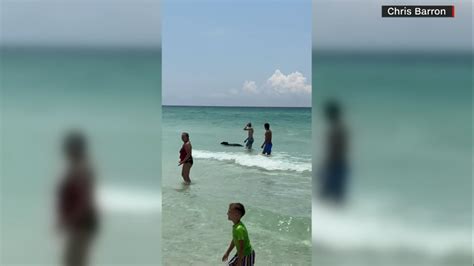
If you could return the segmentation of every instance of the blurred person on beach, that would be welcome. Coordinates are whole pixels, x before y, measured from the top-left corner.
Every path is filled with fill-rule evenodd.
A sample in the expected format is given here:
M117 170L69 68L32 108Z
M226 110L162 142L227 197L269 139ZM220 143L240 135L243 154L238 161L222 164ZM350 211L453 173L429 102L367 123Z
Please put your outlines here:
M245 214L245 207L240 203L231 203L228 210L227 215L229 220L233 222L232 239L227 250L222 258L223 263L227 261L230 253L235 247L237 249L237 253L234 256L228 263L228 265L235 266L247 266L254 265L255 261L255 252L252 248L246 227L242 222L241 219Z
M189 134L186 132L181 133L181 138L183 142L183 144L179 152L180 154L180 159L178 165L179 166L183 165L182 166L182 176L185 183L185 184L189 185L191 182L190 175L190 171L193 164L192 150L192 146L189 138Z
M269 123L265 123L264 125L265 133L264 138L265 138L264 142L261 146L262 150L263 148L262 154L267 155L271 155L272 145L272 132L270 129L270 125Z
M254 131L253 127L252 129L252 124L249 122L243 130L247 131L248 132L248 136L246 140L244 141L246 149L252 149L252 145L254 141L253 135Z
M325 141L326 142L324 159L320 173L320 195L322 199L335 203L343 203L345 199L348 174L347 149L348 151L348 133L342 117L342 110L340 104L334 100L328 100L324 106L324 115L328 125L328 130Z
M71 131L65 138L63 145L63 150L66 161L66 170L59 184L57 205L58 217L58 228L65 236L65 246L63 256L63 266L82 266L89 265L90 249L98 230L98 213L95 200L95 179L93 171L88 158L87 142L85 136L79 131Z

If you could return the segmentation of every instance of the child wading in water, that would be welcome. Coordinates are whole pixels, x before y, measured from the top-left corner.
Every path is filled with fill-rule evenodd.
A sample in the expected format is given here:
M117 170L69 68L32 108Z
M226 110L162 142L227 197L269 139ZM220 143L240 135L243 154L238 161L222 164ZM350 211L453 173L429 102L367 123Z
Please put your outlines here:
M243 266L254 265L255 261L255 253L251 246L250 241L248 236L248 232L245 226L241 221L241 219L245 214L245 210L244 206L240 203L231 203L227 212L228 220L230 220L234 223L232 231L232 235L233 237L227 250L222 259L223 262L227 261L229 254L236 246L237 252L235 255L228 263L228 265L237 266Z

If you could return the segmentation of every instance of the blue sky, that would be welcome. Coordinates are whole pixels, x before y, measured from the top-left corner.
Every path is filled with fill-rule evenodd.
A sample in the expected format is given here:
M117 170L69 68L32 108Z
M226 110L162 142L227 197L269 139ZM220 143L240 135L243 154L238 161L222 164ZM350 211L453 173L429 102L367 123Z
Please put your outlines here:
M280 106L311 106L311 0L283 1L169 1L162 1L163 103L167 105Z

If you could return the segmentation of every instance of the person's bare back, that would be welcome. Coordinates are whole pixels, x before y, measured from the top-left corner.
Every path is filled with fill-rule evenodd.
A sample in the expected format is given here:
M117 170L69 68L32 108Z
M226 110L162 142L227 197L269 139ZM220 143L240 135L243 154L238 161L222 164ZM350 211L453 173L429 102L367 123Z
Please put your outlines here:
M253 136L254 130L251 123L248 123L244 129L244 130L248 132L248 137L245 141L244 139L244 143L246 143L246 147L247 149L251 149L254 141Z
M265 123L264 125L265 131L265 136L264 134L265 139L263 144L261 146L262 150L263 148L262 154L270 155L273 143L272 145L272 130L271 132L269 123Z
M254 139L253 138L254 129L251 127L246 127L246 129L245 129L248 133L248 138Z
M250 128L247 129L248 133L248 138L253 138L254 129L250 127Z
M272 143L272 132L269 128L267 131L266 129L265 136L265 143Z

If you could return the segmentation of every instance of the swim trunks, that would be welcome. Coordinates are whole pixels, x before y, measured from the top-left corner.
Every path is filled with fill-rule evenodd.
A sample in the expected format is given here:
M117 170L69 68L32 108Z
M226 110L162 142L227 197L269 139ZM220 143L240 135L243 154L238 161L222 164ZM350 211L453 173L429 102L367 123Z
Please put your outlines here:
M334 200L332 201L340 202L344 201L346 192L346 188L348 175L348 168L346 164L342 162L334 162L327 166L322 174L321 187L321 196L325 199Z
M261 153L266 154L270 155L271 154L272 144L273 143L267 143L264 145L263 152Z
M253 249L250 254L251 255L245 256L244 255L243 261L243 265L247 266L251 266L255 264L255 253ZM228 265L232 265L232 266L236 264L238 257L237 253L229 262Z
M249 149L253 148L252 147L252 143L253 145L254 139L252 138L248 138L245 140L246 144L245 147Z

